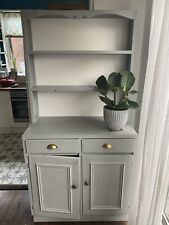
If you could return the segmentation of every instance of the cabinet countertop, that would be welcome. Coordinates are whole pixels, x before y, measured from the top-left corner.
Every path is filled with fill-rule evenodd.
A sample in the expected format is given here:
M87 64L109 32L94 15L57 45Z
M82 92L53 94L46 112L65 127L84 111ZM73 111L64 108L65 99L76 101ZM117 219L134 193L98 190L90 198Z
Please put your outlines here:
M133 139L136 138L137 134L135 130L129 125L126 125L122 131L117 131L113 132L108 130L105 125L104 122L103 117L40 117L36 122L30 125L23 135L23 139L45 139L66 138L121 138L121 139L125 138L129 138Z
M18 84L18 86L12 87L2 87L0 84L0 91L6 91L19 90L26 90L27 88L26 89L26 84Z

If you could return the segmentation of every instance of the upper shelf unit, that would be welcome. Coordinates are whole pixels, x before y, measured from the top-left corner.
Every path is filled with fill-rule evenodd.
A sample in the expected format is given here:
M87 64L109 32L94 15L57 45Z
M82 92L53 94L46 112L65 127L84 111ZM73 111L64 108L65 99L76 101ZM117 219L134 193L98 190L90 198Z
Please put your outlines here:
M133 42L134 42L136 11L121 10L117 11L75 11L71 10L61 11L46 11L41 10L37 11L23 11L22 15L25 49L26 69L28 76L28 81L31 116L33 122L40 116L56 116L60 115L65 116L70 113L66 109L71 102L71 112L69 116L82 115L96 116L102 114L102 108L98 100L98 96L96 92L95 82L98 77L102 75L108 76L111 72L115 71L132 70L134 63L135 51ZM94 107L85 107L89 105Z

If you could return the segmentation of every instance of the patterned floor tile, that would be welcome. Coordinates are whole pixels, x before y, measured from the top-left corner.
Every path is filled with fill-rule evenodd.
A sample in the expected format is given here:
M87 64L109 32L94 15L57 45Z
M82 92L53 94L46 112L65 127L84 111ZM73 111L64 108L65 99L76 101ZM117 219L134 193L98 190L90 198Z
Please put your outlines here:
M23 149L22 147L21 134L1 134L0 137L0 184L27 184L26 165L24 162Z

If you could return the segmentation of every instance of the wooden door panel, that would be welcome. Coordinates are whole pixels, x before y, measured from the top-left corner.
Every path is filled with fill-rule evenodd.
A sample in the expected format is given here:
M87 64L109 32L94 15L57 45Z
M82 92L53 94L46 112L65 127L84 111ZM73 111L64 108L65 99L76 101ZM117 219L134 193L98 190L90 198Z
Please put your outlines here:
M32 190L33 194L34 210L36 215L51 217L62 218L68 218L75 219L79 218L79 195L80 189L79 191L80 186L79 179L80 170L79 165L79 158L70 157L54 156L42 156L33 155L29 156L31 175ZM76 189L72 189L72 185L76 185Z
M38 164L37 167L37 174L39 191L40 203L40 207L41 211L46 211L60 213L71 213L71 200L72 202L71 196L70 175L70 166L47 165L44 164Z
M83 163L83 215L98 214L125 214L127 211L130 198L130 188L131 190L130 176L132 164L132 155L84 155L82 163Z
M108 163L104 162L102 163L91 163L91 191L90 195L91 203L91 208L92 210L103 209L121 209L122 192L123 184L123 180L124 164L122 163L113 163L115 162ZM111 172L111 177L110 175Z

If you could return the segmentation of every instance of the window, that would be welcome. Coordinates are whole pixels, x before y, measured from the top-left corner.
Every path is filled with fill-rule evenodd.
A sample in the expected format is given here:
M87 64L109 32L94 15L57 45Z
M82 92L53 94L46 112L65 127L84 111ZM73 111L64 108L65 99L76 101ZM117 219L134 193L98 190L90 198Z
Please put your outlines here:
M9 40L5 40L8 42L9 50L8 48L9 54L10 56L11 54L11 59L9 59L10 68L14 67L13 66L12 59L15 59L16 61L16 63L17 75L24 76L25 74L25 67L24 58L23 41L23 37L19 37L15 36L17 37L11 36L12 37L8 36L5 38Z
M2 15L3 25L3 29L4 37L5 53L7 57L8 72L9 71L12 69L14 69L17 71L17 75L20 76L24 76L25 74L24 52L23 45L23 34L21 21L21 17L20 12L7 12L3 11Z

